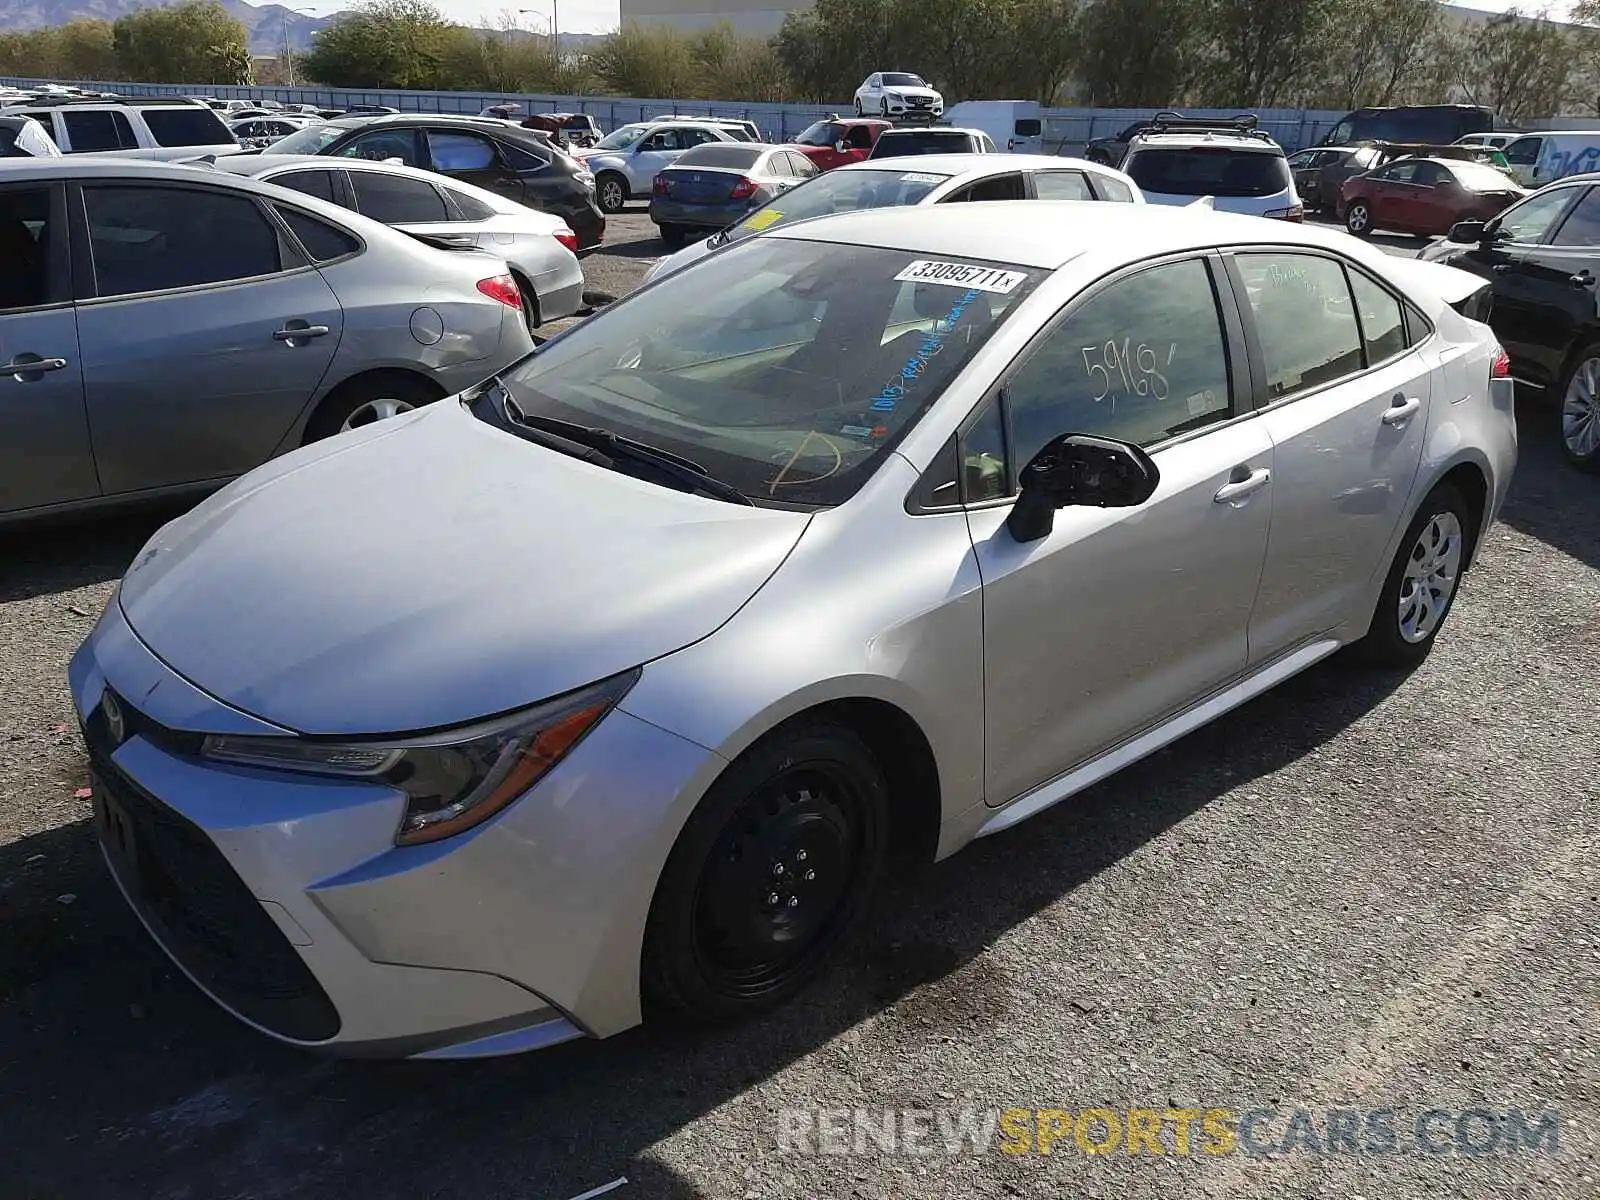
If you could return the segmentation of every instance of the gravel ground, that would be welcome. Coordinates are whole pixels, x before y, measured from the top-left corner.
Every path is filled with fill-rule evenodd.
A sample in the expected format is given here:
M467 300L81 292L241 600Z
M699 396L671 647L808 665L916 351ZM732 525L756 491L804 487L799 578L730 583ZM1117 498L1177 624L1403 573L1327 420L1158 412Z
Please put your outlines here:
M177 977L120 902L94 851L64 667L136 549L165 513L0 539L0 1169L6 1197L503 1197L562 1200L626 1176L615 1197L1107 1197L1394 1198L1398 1199L1600 1196L1600 804L1600 485L1559 462L1550 408L1529 398L1522 407L1523 458L1510 500L1432 658L1409 678L1330 661L1066 805L884 890L858 951L800 1003L764 1021L706 1036L647 1030L522 1058L474 1064L329 1063L280 1048L231 1022ZM1283 1141L1292 1109L1312 1109L1322 1138L1329 1106L1396 1110L1403 1153L1226 1155L1178 1154L1085 1154L1068 1135L1049 1156L982 1151L815 1156L779 1150L786 1110L815 1107L885 1109L1273 1109L1259 1140ZM1437 1126L1446 1154L1418 1153L1407 1137L1417 1115L1431 1109L1560 1110L1559 1148L1469 1155L1452 1146L1453 1122ZM591 289L624 293L660 248L641 213L613 221L609 249L586 260Z

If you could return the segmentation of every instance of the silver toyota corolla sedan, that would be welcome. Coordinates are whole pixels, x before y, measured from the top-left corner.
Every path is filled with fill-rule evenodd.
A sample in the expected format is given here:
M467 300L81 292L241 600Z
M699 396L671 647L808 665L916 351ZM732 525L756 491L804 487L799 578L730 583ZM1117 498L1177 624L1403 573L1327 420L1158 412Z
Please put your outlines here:
M1347 645L1400 665L1426 656L1506 492L1516 456L1511 384L1492 332L1451 308L1484 284L1446 267L1387 257L1341 234L1196 211L1044 203L863 211L774 230L638 292L459 398L287 454L220 492L152 537L69 671L94 769L99 832L112 872L151 933L203 990L249 1024L284 1041L334 1052L445 1057L502 1053L626 1029L647 1012L700 1021L730 1020L779 1004L815 976L855 924L892 848L942 856L1044 810Z
M504 261L482 252L439 249L312 197L211 170L148 161L71 158L6 160L0 166L0 508L0 522L215 486L290 448L455 393L523 356L533 346L523 318L519 290Z
M217 160L217 169L277 184L334 203L412 234L457 246L475 246L506 260L520 288L529 328L572 315L583 306L584 276L576 256L577 236L562 219L471 184L400 164L352 158L300 155L236 155Z

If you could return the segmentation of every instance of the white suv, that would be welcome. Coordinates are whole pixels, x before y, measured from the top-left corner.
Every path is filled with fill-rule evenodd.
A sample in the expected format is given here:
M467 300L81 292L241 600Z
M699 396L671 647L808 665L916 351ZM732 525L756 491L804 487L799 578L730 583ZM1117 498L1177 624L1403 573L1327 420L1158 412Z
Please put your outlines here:
M1159 118L1148 129L1134 136L1120 168L1137 182L1148 203L1186 206L1203 197L1210 197L1216 210L1301 222L1305 213L1282 147L1257 128L1254 116L1231 120L1169 117Z
M619 212L630 198L649 196L655 175L689 149L708 141L746 141L742 129L738 136L729 126L713 120L699 121L670 118L649 122L640 122L622 126L603 138L594 147L577 149L571 152L595 177L596 204L607 214Z
M49 101L6 109L6 115L28 115L43 124L63 153L169 160L240 152L240 144L217 112L203 103L182 98L138 98L115 102Z

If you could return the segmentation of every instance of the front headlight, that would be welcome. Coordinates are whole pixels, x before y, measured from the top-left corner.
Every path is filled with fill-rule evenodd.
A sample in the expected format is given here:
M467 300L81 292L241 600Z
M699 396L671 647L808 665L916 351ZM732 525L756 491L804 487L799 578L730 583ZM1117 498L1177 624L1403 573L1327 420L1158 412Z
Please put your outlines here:
M406 792L407 807L395 840L400 846L436 841L475 827L516 800L561 761L628 691L640 674L636 669L528 709L463 728L396 739L335 741L309 739L208 735L202 742L201 755L219 763L382 782Z

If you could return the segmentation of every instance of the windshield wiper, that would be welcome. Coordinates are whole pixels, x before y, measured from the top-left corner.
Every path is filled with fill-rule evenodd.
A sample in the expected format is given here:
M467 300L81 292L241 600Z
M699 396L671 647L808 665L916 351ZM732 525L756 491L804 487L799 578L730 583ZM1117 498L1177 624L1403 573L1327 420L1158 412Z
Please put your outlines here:
M734 503L750 506L754 503L734 486L712 475L700 464L666 451L623 437L603 428L585 426L551 417L526 413L504 385L500 384L506 417L514 425L529 433L545 435L536 440L548 447L568 453L586 449L579 457L615 469L615 460L626 460L642 465L683 485L691 492L701 492Z

